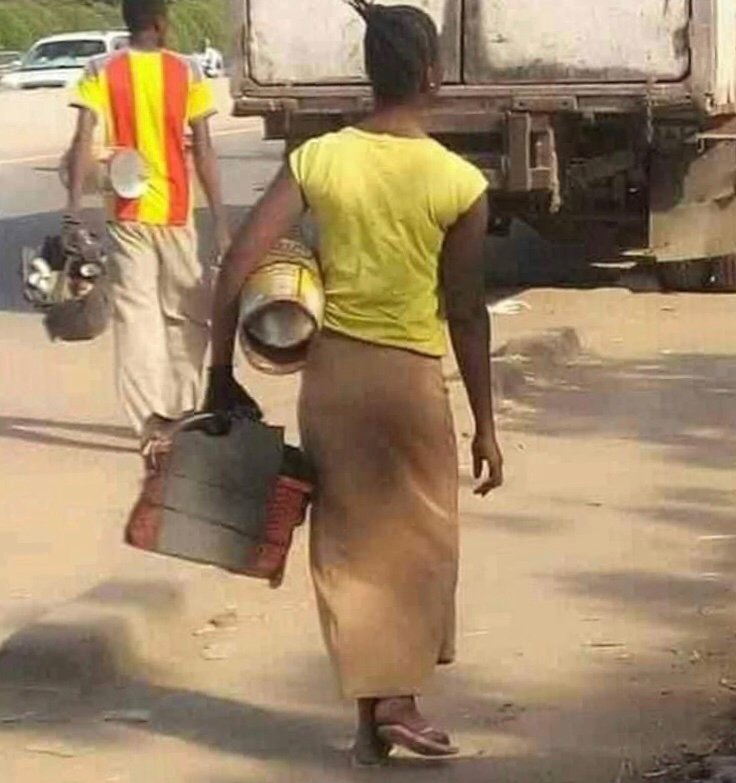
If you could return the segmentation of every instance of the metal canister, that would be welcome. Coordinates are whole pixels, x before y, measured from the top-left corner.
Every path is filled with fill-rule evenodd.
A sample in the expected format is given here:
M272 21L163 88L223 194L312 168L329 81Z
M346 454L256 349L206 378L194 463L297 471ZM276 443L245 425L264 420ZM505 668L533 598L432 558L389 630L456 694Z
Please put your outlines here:
M300 370L305 363L310 343L321 327L324 313L325 297L318 263L309 249L301 243L288 239L284 239L279 242L260 267L253 273L244 286L241 298L239 336L245 355L253 366L268 374L287 374Z
M85 177L83 191L85 195L99 194L108 195L114 194L126 199L138 199L144 195L149 183L150 170L144 159L135 149L123 148L95 147L93 151L92 160ZM62 156L58 169L58 175L63 186L68 189L70 180L69 166L71 153L67 152Z

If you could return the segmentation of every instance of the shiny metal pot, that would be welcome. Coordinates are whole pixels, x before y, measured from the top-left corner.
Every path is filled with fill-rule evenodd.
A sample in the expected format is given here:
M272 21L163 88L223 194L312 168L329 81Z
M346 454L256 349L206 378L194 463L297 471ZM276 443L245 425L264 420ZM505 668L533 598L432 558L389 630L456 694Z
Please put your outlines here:
M301 243L286 239L280 241L264 262L248 279L241 295L240 322L239 332L241 345L250 363L262 372L281 375L298 371L303 367L311 341L321 328L324 314L325 299L319 267L312 253Z

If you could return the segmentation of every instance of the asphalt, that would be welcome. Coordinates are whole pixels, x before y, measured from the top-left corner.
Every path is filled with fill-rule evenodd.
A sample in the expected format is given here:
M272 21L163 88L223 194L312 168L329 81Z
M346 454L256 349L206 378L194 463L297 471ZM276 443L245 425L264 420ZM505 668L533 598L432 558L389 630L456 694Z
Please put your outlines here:
M45 236L59 231L65 193L58 176L58 164L72 134L74 113L67 108L68 96L62 91L41 91L29 94L0 94L0 117L4 118L0 136L0 311L26 312L30 309L23 299L20 283L19 266L23 248L40 246ZM263 142L260 122L231 117L227 81L213 82L219 112L213 121L213 133L220 163L225 202L229 209L231 222L236 225L262 192L283 159L283 144L276 142ZM489 239L485 276L491 286L506 288L568 284L583 286L597 285L606 280L606 275L595 271L584 261L581 249L573 245L545 242L527 226L517 222L512 224L510 237ZM210 228L206 208L197 211L203 259L210 254ZM89 198L87 220L91 226L104 236L104 216L95 198Z
M46 235L58 233L65 200L65 192L57 174L61 153L57 153L0 159L0 311L24 312L30 309L23 299L20 282L19 267L23 247L39 247ZM220 164L224 197L233 225L237 224L248 207L253 204L277 169L282 158L282 144L262 141L260 129L244 124L243 128L232 127L216 132L215 144ZM87 203L87 219L98 232L104 233L104 215L96 199L90 198ZM198 209L197 218L202 230L202 254L206 257L209 244L209 218L206 209Z

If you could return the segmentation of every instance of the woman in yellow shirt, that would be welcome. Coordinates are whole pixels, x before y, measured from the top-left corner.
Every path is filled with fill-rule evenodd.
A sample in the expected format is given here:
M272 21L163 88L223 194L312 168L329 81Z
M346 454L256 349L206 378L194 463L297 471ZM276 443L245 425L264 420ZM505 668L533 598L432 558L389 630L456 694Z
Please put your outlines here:
M318 472L318 494L312 511L311 562L324 636L345 696L357 700L359 720L354 756L359 763L381 763L396 744L423 755L442 756L457 752L446 734L431 727L419 711L416 700L437 664L453 662L458 551L458 477L456 443L441 367L447 323L477 427L472 449L478 493L484 495L502 483L502 459L496 438L491 398L490 333L481 260L488 217L485 179L478 170L428 137L422 126L422 112L440 84L439 37L433 21L420 9L349 0L366 22L366 65L375 95L375 111L358 126L309 141L294 153L239 232L225 260L216 295L208 408L224 409L249 398L232 377L232 357L240 291L249 274L309 208L318 223L326 302L325 328L312 347L304 374L299 409L303 445Z

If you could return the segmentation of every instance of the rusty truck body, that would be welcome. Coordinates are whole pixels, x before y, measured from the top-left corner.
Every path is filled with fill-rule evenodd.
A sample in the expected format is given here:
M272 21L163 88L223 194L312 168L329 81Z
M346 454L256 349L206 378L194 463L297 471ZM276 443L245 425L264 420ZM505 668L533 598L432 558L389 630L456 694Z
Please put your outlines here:
M692 281L704 268L722 270L728 285L736 252L736 0L486 0L411 0L431 14L441 30L446 85L428 115L428 127L435 136L482 167L488 178L493 206L493 231L503 234L513 217L523 219L547 238L583 242L592 259L615 259L624 255L664 262L684 281ZM267 136L294 145L311 136L333 130L359 119L372 105L362 63L362 22L342 0L231 0L238 43L232 78L235 115L263 117Z

